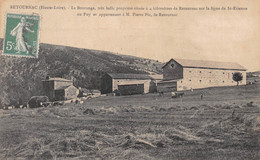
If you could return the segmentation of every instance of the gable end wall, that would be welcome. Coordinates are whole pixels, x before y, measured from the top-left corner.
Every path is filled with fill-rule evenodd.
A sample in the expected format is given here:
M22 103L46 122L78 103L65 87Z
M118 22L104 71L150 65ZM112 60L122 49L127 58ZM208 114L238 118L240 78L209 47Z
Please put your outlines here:
M164 65L163 72L163 80L171 80L182 79L183 77L183 68L180 64L173 60L171 60L165 67Z

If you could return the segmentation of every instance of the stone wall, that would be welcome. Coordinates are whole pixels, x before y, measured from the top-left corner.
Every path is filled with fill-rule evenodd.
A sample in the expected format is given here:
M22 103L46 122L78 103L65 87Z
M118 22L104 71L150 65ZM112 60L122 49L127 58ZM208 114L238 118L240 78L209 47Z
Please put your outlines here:
M233 81L232 77L235 72L241 72L243 75L243 80L238 84L243 85L247 84L246 83L246 71L225 70L210 69L190 68L184 68L183 71L183 79L177 81L177 90L187 90L192 88L194 89L199 88L203 88L219 86L233 86L237 85L237 82Z

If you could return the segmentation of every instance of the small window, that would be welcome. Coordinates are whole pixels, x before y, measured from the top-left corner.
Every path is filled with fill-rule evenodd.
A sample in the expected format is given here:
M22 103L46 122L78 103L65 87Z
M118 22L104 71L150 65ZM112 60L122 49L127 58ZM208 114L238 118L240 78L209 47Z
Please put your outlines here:
M190 79L189 81L191 81Z
M190 73L192 72L190 71L189 71Z
M171 68L174 68L174 64L171 64Z
M225 74L225 72L222 73Z
M199 80L200 84L202 80Z
M208 81L211 82L211 80Z
M211 73L210 71L209 73Z
M201 71L200 72L201 74Z
M182 81L181 82L182 84Z
M224 84L224 81L223 82Z

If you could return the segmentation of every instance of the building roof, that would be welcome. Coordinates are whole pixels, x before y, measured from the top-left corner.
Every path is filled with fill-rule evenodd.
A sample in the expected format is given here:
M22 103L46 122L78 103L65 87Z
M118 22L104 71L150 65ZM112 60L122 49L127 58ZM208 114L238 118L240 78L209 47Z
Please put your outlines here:
M166 63L163 67L163 68L168 65L168 63L172 61L172 60L177 62L178 63L182 66L186 68L200 68L221 69L228 70L226 69L233 70L247 70L246 68L237 63L231 62L221 62L213 61L197 60L179 59L172 59Z
M157 82L160 83L164 83L177 82L183 79L175 79L173 80L164 80Z
M64 79L65 78L53 77L55 78L50 78L42 81L61 81L72 82L72 80Z
M108 73L109 76L114 79L152 79L159 80L163 79L163 75L157 75L141 74L133 74L117 73Z
M148 75L151 77L156 80L162 80L163 79L163 75L156 74L154 75Z

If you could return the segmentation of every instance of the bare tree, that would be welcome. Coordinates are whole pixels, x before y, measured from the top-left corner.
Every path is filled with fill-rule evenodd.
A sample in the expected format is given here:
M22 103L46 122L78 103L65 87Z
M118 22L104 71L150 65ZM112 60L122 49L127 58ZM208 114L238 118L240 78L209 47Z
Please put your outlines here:
M232 79L237 82L237 87L239 85L239 81L242 81L243 80L243 76L242 73L238 72L235 72L233 75Z

